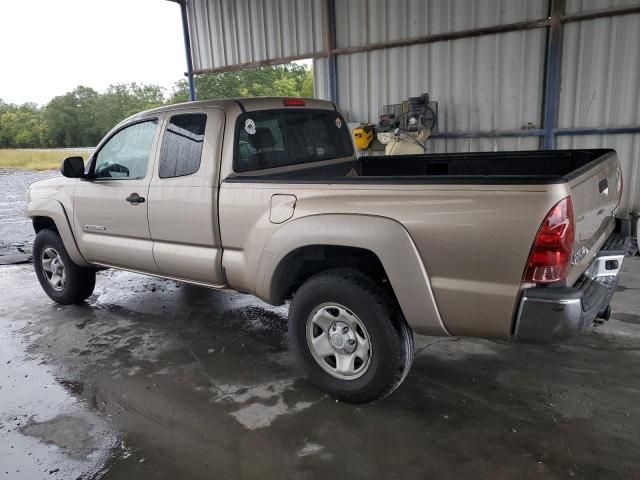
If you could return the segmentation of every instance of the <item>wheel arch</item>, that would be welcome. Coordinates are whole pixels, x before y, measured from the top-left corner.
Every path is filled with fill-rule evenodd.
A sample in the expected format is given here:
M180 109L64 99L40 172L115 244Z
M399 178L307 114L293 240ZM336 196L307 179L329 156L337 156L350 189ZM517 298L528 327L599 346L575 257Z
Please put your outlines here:
M375 263L370 267L388 279L390 289L397 301L408 324L418 333L433 335L449 335L441 319L432 291L428 275L421 258L409 234L399 222L389 218L369 215L326 214L304 217L287 223L274 233L267 243L260 258L256 281L256 294L270 303L279 304L295 285L298 271L302 268L300 262L321 252L338 253L338 259L345 258L362 263L366 259ZM336 261L334 256L326 265L330 269ZM323 270L311 269L313 274Z
M45 216L33 216L32 221L33 227L36 234L40 231L44 229L49 229L59 233L57 226L52 218Z
M69 256L74 263L79 266L90 266L82 256L79 250L75 239L73 233L69 219L62 204L56 200L50 199L30 202L27 207L27 216L31 218L34 230L36 234L43 229L51 229L57 232L61 238Z
M350 267L367 274L371 277L383 283L387 280L384 267L376 254L370 250L359 247L336 245L313 244L301 246L286 254L277 265L273 273L269 295L273 302L280 304L302 285L306 280L318 273L338 267ZM393 289L389 286L390 293L394 295Z

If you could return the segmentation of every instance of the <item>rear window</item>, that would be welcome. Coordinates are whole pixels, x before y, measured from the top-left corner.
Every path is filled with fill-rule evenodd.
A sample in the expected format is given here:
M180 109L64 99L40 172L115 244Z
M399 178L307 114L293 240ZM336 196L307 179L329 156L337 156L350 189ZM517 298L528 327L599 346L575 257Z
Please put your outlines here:
M354 154L353 147L346 122L336 111L318 110L270 110L246 113L239 117L237 126L234 168L236 172L241 172L299 164L337 158L350 157Z

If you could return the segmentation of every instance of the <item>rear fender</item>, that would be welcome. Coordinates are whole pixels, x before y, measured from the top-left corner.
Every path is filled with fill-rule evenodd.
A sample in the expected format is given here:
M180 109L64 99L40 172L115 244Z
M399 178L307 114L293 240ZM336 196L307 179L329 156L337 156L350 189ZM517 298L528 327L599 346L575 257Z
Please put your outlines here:
M345 215L330 214L304 217L290 222L284 225L274 233L267 243L261 257L257 273L256 294L267 301L275 301L272 294L272 283L278 266L290 252L303 247L317 245L326 245L362 248L373 252L382 263L405 318L414 331L421 334L445 336L449 335L442 321L434 299L429 278L421 258L409 234L401 224L389 218L364 215Z
M28 203L26 213L29 218L40 217L48 217L54 222L69 256L73 262L79 266L88 266L90 265L82 256L79 250L72 232L71 226L65 210L61 203L56 200L50 199L33 199Z

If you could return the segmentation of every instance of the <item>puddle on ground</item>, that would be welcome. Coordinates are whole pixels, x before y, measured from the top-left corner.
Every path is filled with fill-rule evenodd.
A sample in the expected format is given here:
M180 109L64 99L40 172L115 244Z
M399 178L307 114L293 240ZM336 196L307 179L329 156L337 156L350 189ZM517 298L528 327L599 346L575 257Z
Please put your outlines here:
M75 398L72 393L82 388L77 382L57 379L52 367L44 363L42 359L27 352L23 336L17 331L27 325L23 322L12 322L11 326L7 323L0 323L0 338L3 348L0 352L0 396L2 403L0 414L0 477L32 479L65 479L86 478L98 474L118 443L116 433L108 421L91 411L86 405Z
M299 412L312 406L323 398L322 396L311 401L292 401L286 399L287 393L295 391L295 379L283 379L265 382L254 386L230 385L213 385L210 390L214 395L211 400L217 403L229 402L240 405L239 409L229 412L232 417L247 429L252 430L268 427L279 417Z

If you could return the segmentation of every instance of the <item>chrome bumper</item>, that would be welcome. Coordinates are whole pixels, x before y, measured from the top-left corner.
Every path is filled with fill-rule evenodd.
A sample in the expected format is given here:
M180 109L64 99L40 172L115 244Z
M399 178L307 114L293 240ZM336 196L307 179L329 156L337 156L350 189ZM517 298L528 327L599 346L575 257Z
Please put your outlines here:
M586 328L591 326L596 319L607 317L609 304L618 283L618 278L624 258L629 249L630 239L614 233L609 238L595 259L573 287L536 287L525 289L518 309L513 339L520 342L537 343L551 343L563 341L582 332Z

